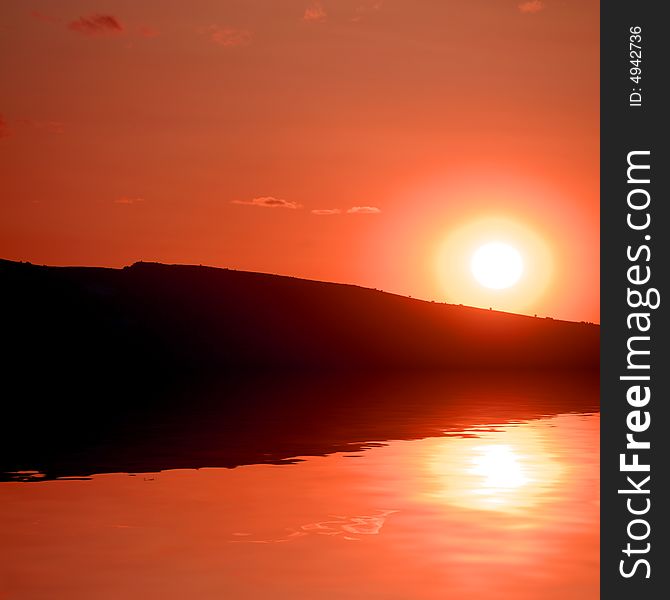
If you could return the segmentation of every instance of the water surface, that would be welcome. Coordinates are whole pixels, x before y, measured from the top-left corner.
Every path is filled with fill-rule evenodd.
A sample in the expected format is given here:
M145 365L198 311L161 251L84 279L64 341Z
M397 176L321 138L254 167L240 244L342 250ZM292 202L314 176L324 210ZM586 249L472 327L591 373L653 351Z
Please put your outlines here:
M456 389L434 382L413 398L408 390L418 390L416 383L378 387L378 406L369 389L356 401L390 409L355 412L343 397L344 410L326 414L328 427L314 425L318 435L276 419L267 426L278 431L265 451L238 449L235 468L179 468L157 472L111 473L105 468L85 479L51 478L44 472L12 474L15 480L2 483L0 597L25 600L158 599L273 599L278 598L351 599L592 599L598 597L599 546L598 465L599 418L594 390L577 382L541 386L517 381L471 383ZM228 448L235 422L217 422L209 412L206 420L220 433L220 446L211 435L190 444L200 452L194 466L222 460L210 446ZM67 463L75 477L91 465L84 459ZM368 435L377 430L398 434L385 439ZM161 458L170 466L175 459L166 448ZM310 452L290 455L297 446ZM267 461L248 458L267 454Z

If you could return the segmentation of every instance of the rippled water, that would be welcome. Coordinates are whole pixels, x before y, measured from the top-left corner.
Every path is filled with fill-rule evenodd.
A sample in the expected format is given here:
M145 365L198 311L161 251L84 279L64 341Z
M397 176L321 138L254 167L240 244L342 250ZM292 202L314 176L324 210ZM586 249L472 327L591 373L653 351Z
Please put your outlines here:
M10 599L237 599L428 599L471 598L502 599L597 599L599 570L599 416L597 412L546 413L529 419L491 421L443 428L444 435L352 445L353 450L300 458L290 464L249 464L233 468L174 469L150 474L99 474L85 480L59 480L0 483L2 555L0 597Z

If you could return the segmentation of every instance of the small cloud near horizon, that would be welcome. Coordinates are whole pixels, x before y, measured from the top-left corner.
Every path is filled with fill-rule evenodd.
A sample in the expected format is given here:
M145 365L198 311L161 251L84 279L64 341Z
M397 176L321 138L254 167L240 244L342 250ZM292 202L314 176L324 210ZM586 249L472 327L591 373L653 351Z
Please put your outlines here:
M301 207L301 205L295 202L269 196L264 197L259 197L248 200L233 200L232 203L235 204L255 206L270 208L278 208L297 209Z
M530 14L534 14L539 12L545 8L545 6L542 0L528 0L519 4L518 5L518 9L521 13Z
M317 1L306 7L303 16L303 21L308 22L322 22L326 20L327 14L321 2Z
M223 27L216 25L212 25L204 29L204 32L212 43L225 47L232 47L248 45L251 41L251 33L246 30L229 27Z
M346 211L349 214L377 214L381 213L381 209L376 207L368 206L356 206L351 208Z
M118 204L127 205L131 205L139 203L144 202L144 198L138 197L128 197L124 196L114 200L114 203Z
M341 209L314 209L310 211L312 212L310 213L317 215L335 215L340 214L342 213Z
M111 15L96 14L86 17L81 17L69 23L68 28L75 32L87 35L94 35L117 34L121 33L124 28L117 18Z

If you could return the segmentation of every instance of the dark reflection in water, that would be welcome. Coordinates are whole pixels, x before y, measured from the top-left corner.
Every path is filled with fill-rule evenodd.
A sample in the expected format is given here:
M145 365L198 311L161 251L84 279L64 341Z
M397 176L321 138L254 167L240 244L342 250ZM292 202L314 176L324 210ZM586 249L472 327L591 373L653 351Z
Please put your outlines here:
M592 412L598 410L598 380L582 373L554 374L475 372L434 375L421 374L392 376L287 378L271 377L235 381L182 383L168 390L139 392L128 387L111 395L102 390L70 397L54 406L47 395L41 408L17 404L25 413L6 429L0 468L4 480L25 479L21 472L37 471L47 478L78 477L107 472L152 472L176 468L233 467L250 464L291 462L296 456L321 455L341 451L356 451L389 439L414 439L438 435L473 435L462 431L472 425L521 421L567 412Z
M8 597L29 599L186 598L435 599L456 598L576 600L598 598L598 380L584 376L488 375L390 377L337 380L273 380L182 387L141 409L124 400L123 419L61 425L68 438L48 451L16 453L2 465L8 482L0 484L2 494L0 580ZM56 423L50 440L58 441ZM91 476L88 480L55 479Z

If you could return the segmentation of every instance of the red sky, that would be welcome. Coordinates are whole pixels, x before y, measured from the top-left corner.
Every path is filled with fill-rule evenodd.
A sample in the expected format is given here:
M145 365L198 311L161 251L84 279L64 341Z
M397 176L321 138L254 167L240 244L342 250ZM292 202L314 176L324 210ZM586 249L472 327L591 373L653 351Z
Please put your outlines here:
M120 266L139 260L204 264L358 284L426 299L478 305L576 320L599 321L599 5L595 1L519 0L348 0L313 2L293 0L33 1L3 0L0 15L0 257L39 263ZM508 294L474 293L463 281L440 275L454 269L456 238L463 249L480 234L505 237L536 260L524 284ZM488 225L504 221L512 227L497 233Z

